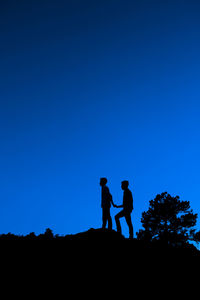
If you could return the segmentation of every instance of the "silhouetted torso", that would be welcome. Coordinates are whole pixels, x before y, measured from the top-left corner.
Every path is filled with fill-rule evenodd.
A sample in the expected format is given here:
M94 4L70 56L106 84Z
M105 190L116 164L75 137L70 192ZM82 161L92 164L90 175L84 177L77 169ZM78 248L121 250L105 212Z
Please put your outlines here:
M103 186L102 189L102 195L101 206L102 208L106 208L111 207L110 199L109 194L110 196L109 188L107 186Z
M124 190L123 199L123 206L124 210L128 211L132 211L133 209L133 199L131 191L129 189L125 189L127 190Z

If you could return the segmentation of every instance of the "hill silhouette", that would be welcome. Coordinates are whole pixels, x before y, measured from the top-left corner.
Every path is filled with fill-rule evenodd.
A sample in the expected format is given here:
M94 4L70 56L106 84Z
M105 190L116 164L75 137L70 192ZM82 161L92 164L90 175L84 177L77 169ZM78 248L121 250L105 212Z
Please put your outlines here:
M54 235L51 229L47 228L45 232L42 234L37 235L33 232L27 235L16 235L11 233L5 234L1 234L0 237L0 241L17 240L22 241L22 240L26 241L30 240L34 241L38 240L42 240L47 241L47 240L58 241L76 241L80 240L93 242L97 242L97 241L101 242L118 241L122 241L126 238L122 235L113 230L101 229L94 229L92 228L87 231L78 233L77 234L59 235Z
M123 249L123 252L132 257L136 257L138 259L146 257L157 257L161 255L164 257L173 257L181 259L181 257L200 257L200 251L192 244L188 244L173 246L173 247L158 241L149 243L136 239L130 240L126 238L122 235L113 230L103 229L94 229L92 228L86 231L75 234L59 235L54 235L51 229L47 228L45 232L36 236L33 232L25 236L21 235L17 235L9 233L0 235L0 241L2 245L9 241L31 241L31 245L33 241L47 241L53 242L54 248L58 254L60 248L65 248L65 244L68 247L75 245L73 242L82 241L88 242L83 244L82 243L77 245L97 245L98 245L104 248L109 246L113 249Z

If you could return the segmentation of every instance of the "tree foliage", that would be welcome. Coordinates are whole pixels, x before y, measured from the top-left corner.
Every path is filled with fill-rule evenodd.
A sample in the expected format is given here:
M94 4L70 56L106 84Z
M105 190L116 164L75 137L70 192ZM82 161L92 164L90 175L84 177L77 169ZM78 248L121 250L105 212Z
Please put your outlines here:
M194 214L192 208L191 210L189 201L181 201L179 196L173 197L166 192L157 195L154 200L150 200L149 205L148 211L142 213L141 223L144 229L140 230L137 235L138 239L142 240L153 241L157 240L165 242L172 245L176 245L186 243L190 241L200 241L200 232L196 232L195 227L197 220L197 214Z

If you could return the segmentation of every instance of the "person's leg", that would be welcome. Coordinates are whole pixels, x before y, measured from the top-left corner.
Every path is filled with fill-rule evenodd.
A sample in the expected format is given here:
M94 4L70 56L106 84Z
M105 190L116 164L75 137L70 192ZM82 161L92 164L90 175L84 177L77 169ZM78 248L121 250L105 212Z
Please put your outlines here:
M108 217L108 229L111 230L112 230L112 219L110 215Z
M131 213L126 213L125 216L126 221L129 228L129 238L132 239L133 239L133 227L131 219Z
M109 209L107 218L108 222L108 229L111 230L112 230L112 219L110 213L110 207Z
M107 221L107 215L106 210L104 207L102 210L102 228L105 229Z
M123 210L120 212L116 215L115 214L115 218L117 230L117 233L118 231L121 235L121 227L119 219L122 217L124 217L124 210Z

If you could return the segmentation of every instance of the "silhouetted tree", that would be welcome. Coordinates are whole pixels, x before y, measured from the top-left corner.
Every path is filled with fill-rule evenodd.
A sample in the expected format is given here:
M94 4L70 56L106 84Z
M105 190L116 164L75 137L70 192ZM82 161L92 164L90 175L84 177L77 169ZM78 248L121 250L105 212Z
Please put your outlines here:
M44 234L44 237L48 239L53 239L54 235L53 236L53 231L49 228L47 228Z
M141 240L152 241L158 240L166 243L172 245L181 245L190 241L200 242L200 232L196 232L194 228L196 224L197 220L197 214L194 214L192 208L191 210L189 201L181 201L179 196L173 197L166 192L157 195L155 199L149 202L149 208L147 212L143 212L141 221L144 228L137 233L137 237Z
M27 239L25 240L29 239L27 240L32 240L36 239L36 236L34 232L31 232L23 238Z

